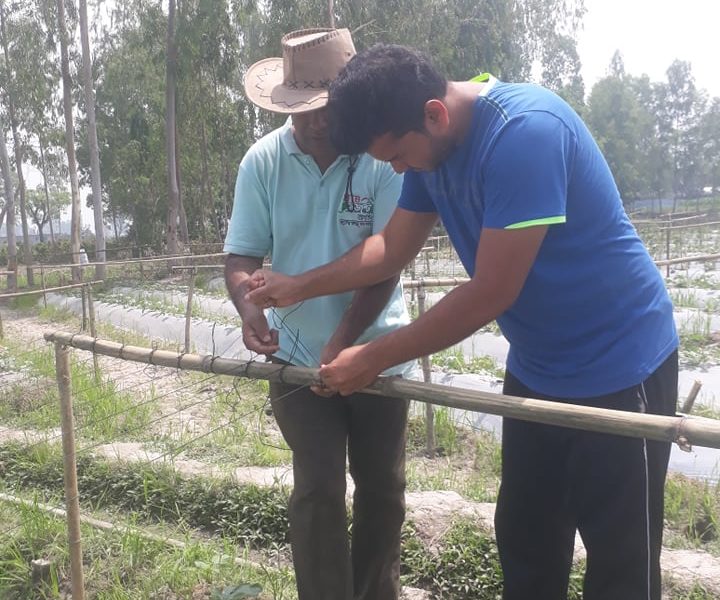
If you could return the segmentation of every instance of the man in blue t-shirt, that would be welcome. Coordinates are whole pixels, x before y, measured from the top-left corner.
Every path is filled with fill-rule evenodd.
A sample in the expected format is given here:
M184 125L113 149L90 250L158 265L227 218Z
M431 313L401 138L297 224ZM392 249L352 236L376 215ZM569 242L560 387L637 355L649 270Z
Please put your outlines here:
M250 67L245 77L245 91L250 100L260 108L291 116L289 121L253 144L239 166L232 216L225 242L227 288L242 319L243 340L248 350L272 356L273 363L314 367L331 362L342 349L383 335L410 323L397 274L355 292L312 299L288 310L273 309L267 314L244 298L250 276L271 254L273 267L287 273L298 273L335 259L383 227L394 210L401 188L401 179L389 166L361 152L350 156L339 153L330 142L325 109L329 83L355 52L349 30L312 29L293 32L282 38L283 58L266 59ZM405 506L405 434L408 404L383 397L356 393L343 398L322 388L271 383L270 394L274 416L293 454L294 485L289 505L290 536L299 600L397 600L399 593L400 538ZM346 458L354 481L352 541L348 544L346 506ZM401 365L388 372L401 375L412 366Z
M333 142L345 152L367 151L405 175L400 204L384 229L332 264L292 277L262 272L255 273L248 298L264 306L286 306L302 299L364 286L400 271L416 255L439 216L472 280L449 293L412 324L369 343L346 349L320 371L325 385L345 395L366 386L386 367L452 346L495 318L510 344L504 388L506 394L638 412L674 415L677 397L677 339L670 300L659 273L627 217L607 163L583 122L565 102L541 86L502 83L487 75L468 82L448 82L422 55L401 46L377 45L353 58L333 84L328 107ZM566 597L575 533L578 529L589 553L583 594L586 600L661 599L660 558L663 521L663 494L670 444L504 419L503 432L503 471L496 515L496 532L504 576L505 600L557 600Z

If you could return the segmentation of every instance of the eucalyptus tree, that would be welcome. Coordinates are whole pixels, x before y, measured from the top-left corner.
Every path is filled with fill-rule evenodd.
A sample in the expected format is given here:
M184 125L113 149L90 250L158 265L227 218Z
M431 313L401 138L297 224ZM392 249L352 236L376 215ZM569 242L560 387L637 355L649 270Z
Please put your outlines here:
M27 191L27 206L30 217L38 229L39 241L46 242L44 232L45 226L50 224L53 219L59 219L63 210L72 203L70 195L66 190L62 189L45 190L41 187L38 189L31 189Z
M175 35L176 21L176 0L168 0L167 40L166 45L166 116L165 121L167 175L168 185L168 206L166 228L166 238L167 250L169 254L178 254L178 223L180 208L180 195L177 174L176 149L176 103L177 81L177 48Z
M7 250L8 262L7 269L8 273L7 280L7 287L9 291L14 291L17 286L17 256L15 226L15 212L13 184L9 159L6 144L5 125L0 121L0 131L2 132L0 142L0 171L2 174L5 204L4 207L6 218Z
M614 176L621 195L625 201L646 197L652 194L648 173L647 157L651 155L655 137L655 118L642 95L644 83L626 73L620 55L616 54L612 61L609 75L596 83L593 87L588 99L586 115L586 122L602 150Z
M75 147L72 96L72 82L70 72L68 47L69 43L65 14L64 0L56 0L57 18L61 52L61 66L63 94L63 107L65 126L65 141L71 188L71 251L73 264L80 264L80 240L81 218L79 189ZM81 280L82 276L80 267L72 267L72 279L75 283Z
M167 202L167 163L165 157L165 36L167 19L158 3L135 2L117 5L112 17L113 28L101 37L97 60L98 77L96 86L98 134L101 147L100 160L105 202L116 231L120 230L124 221L130 222L129 235L138 245L153 244L159 247L166 234Z
M32 258L26 207L26 187L23 171L25 144L21 136L21 124L18 112L22 99L20 90L23 80L24 70L18 67L15 63L25 57L32 46L33 42L32 37L17 35L28 30L28 22L23 13L14 15L16 18L9 28L8 20L9 16L5 2L0 3L0 42L3 54L3 99L9 119L12 133L16 174L17 173L19 205L23 236L23 260L26 266L28 285L34 285ZM10 7L18 9L17 4Z
M706 167L705 174L705 179L706 185L711 187L715 193L720 192L720 98L716 97L712 100L701 121L701 134L702 150Z
M79 15L82 50L82 66L85 107L87 118L87 132L89 150L95 233L95 257L97 264L95 268L95 278L101 280L105 278L106 272L105 262L106 256L100 168L95 109L95 96L89 38L87 8L87 0L79 0Z
M671 64L666 73L666 81L655 84L659 121L659 136L669 155L672 179L673 210L675 210L678 199L698 195L702 186L701 182L702 166L701 161L702 155L700 139L700 120L705 108L706 98L696 86L690 63L677 60Z

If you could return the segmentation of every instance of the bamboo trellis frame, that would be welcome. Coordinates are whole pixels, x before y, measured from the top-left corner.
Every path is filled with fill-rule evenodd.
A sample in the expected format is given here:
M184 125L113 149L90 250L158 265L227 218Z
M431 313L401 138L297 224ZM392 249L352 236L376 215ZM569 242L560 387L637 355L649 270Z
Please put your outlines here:
M492 393L473 391L435 384L417 382L394 377L381 377L363 391L370 393L425 402L463 410L487 413L541 423L591 431L670 442L720 448L720 422L699 417L640 414L542 400L521 398ZM126 345L67 332L46 332L44 338L50 342L125 360L180 369L304 385L319 382L318 369L287 366L219 357L175 352Z

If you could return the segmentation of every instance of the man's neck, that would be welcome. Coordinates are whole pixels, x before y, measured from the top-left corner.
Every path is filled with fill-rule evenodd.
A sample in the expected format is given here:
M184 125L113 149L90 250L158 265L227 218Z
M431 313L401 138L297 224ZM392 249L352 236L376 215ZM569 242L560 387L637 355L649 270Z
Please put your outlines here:
M316 141L310 141L306 144L297 138L293 127L293 135L298 148L305 154L311 156L316 163L322 174L333 164L339 155L333 146L329 143L324 143Z
M450 134L456 145L461 144L469 130L472 123L475 104L478 95L488 83L464 82L450 81L448 85L446 96L443 100L447 107L450 118L450 125L451 129Z

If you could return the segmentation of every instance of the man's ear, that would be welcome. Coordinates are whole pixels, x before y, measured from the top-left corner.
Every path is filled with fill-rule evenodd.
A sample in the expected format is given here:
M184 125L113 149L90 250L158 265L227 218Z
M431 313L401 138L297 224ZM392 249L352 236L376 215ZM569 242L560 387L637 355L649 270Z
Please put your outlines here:
M424 124L427 131L431 133L440 134L444 134L447 130L449 126L449 116L447 107L440 99L431 99L426 102L424 108Z

